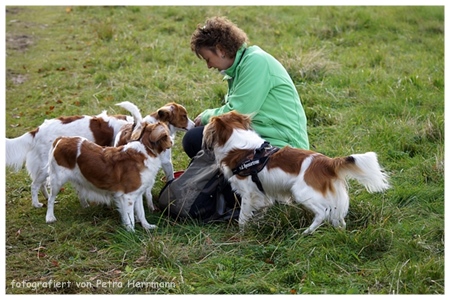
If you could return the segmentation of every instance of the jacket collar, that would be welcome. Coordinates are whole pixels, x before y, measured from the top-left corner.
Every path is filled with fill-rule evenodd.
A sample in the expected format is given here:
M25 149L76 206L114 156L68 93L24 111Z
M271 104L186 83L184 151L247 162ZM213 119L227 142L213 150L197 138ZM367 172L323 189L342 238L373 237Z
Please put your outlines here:
M236 56L233 65L229 68L224 71L225 75L224 80L227 79L229 79L235 77L237 67L240 63L241 62L245 52L247 48L247 44L245 42L238 50L236 54Z

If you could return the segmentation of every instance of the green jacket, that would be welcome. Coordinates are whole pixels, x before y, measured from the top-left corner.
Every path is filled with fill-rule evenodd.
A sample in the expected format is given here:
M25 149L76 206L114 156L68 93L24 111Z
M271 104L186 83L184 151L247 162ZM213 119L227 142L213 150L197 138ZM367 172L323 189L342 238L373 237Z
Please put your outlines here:
M309 149L309 144L307 132L307 120L295 86L285 68L272 56L257 46L251 46L247 48L243 46L238 51L233 65L225 71L225 77L228 81L228 92L225 98L225 104L218 108L205 110L201 116L202 124L207 124L212 116L217 116L235 110L241 113L252 115L252 128L263 138L275 146L281 147L288 145L298 148Z

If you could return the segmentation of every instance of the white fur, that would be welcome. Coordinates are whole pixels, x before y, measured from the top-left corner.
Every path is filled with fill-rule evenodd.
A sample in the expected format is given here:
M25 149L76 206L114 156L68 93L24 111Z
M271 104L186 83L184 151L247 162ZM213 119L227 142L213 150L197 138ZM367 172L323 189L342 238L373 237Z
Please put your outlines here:
M148 155L144 146L138 141L134 141L125 145L122 151L126 152L129 149L134 149L146 155L145 167L140 173L142 185L136 190L126 194L122 192L113 192L97 188L83 176L77 164L74 169L69 169L59 165L54 158L53 154L59 143L59 141L49 154L49 175L50 195L48 203L46 218L46 223L51 223L56 221L54 214L54 207L55 199L60 189L66 182L70 181L78 193L80 199L87 199L91 202L101 203L109 205L114 202L120 213L122 221L127 230L134 231L135 217L142 225L146 230L156 228L156 226L148 223L145 217L144 209L142 199L142 195L153 187L157 173L160 167L160 161L159 157L152 157ZM80 148L85 138L80 138L78 145L78 151L77 158L80 154Z
M42 207L43 204L39 202L38 197L39 190L41 190L44 196L48 199L48 193L45 185L48 174L46 166L48 162L48 154L53 142L57 137L64 136L71 136L75 135L83 137L93 141L94 137L89 127L89 122L94 117L87 116L70 123L64 124L58 119L45 120L34 137L28 132L19 137L10 139L6 137L6 165L12 167L17 171L22 167L25 162L26 168L32 180L31 188L32 198L32 203L34 207ZM118 133L122 126L133 121L130 119L127 121L118 119L107 115L105 110L96 117L98 117L108 122L109 126L114 129L114 135Z
M264 190L265 194L260 191L252 180L250 176L241 179L233 175L229 166L221 164L224 175L228 178L233 189L240 194L242 198L239 222L241 231L254 212L271 205L276 201L286 202L292 200L308 208L315 216L313 222L303 233L308 234L314 232L326 219L336 227L345 228L346 224L344 220L349 208L349 199L347 188L346 177L355 179L365 186L369 192L380 192L389 188L388 176L380 169L375 152L369 152L364 154L354 154L355 164L359 170L353 171L342 171L334 182L335 194L329 193L325 196L305 183L304 176L305 172L318 154L312 154L304 160L299 174L294 174L285 173L281 168L263 169L258 175ZM216 158L219 164L231 149L256 149L265 141L251 130L234 129L232 134L223 147L213 147Z

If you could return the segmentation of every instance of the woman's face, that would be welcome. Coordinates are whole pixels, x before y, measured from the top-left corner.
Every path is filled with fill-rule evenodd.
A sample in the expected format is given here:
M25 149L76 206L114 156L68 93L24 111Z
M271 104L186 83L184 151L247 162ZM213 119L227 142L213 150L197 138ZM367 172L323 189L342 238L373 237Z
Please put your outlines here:
M214 68L218 70L219 71L225 70L229 68L233 65L234 61L234 58L230 58L226 56L225 52L219 49L221 48L216 48L216 53L207 48L200 48L198 52L200 55L205 61L209 69L210 68Z

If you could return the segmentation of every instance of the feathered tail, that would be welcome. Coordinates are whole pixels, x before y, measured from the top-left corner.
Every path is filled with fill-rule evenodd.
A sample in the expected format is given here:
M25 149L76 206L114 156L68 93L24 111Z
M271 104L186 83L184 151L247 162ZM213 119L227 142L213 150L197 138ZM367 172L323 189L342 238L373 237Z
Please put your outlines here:
M134 104L128 101L124 101L115 105L120 106L125 109L131 113L134 119L134 122L138 124L142 123L143 119L140 111L138 107Z
M6 144L5 142L6 152L6 166L10 167L17 171L21 169L26 160L28 153L32 148L34 140L34 136L28 132L21 136L12 139L6 138Z
M132 115L134 119L133 131L132 132L131 136L131 140L138 140L143 129L144 124L142 116L138 107L134 104L128 101L125 101L117 104L115 104L129 111Z
M391 187L390 186L388 181L389 177L388 176L379 165L376 153L372 152L368 152L363 154L353 154L343 159L346 161L339 168L338 172L343 175L356 180L363 185L364 185L368 192L372 193L375 192L381 192Z

